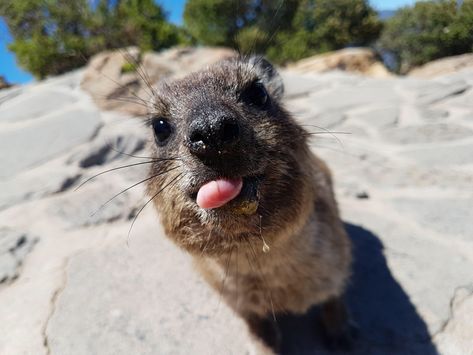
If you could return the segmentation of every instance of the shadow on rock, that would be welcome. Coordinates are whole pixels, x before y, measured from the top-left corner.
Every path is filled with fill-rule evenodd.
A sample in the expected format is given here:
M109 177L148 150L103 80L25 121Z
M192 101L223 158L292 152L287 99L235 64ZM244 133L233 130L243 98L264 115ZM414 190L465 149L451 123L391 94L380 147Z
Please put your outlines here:
M429 355L438 353L430 338L426 325L418 313L401 286L395 279L388 268L383 252L383 246L379 238L366 229L347 223L345 226L353 242L354 261L353 276L348 290L346 299L354 320L359 325L359 338L354 351L350 354L416 354ZM281 315L277 317L283 336L282 353L286 355L324 354L321 336L317 324L318 308L314 307L304 316Z

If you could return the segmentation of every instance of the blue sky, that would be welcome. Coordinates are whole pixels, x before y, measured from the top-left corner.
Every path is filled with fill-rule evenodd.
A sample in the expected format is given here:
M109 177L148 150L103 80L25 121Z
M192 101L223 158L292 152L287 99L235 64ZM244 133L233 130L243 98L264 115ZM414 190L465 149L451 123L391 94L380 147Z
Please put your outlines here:
M12 53L8 51L7 46L11 39L4 21L0 17L0 76L5 76L8 81L14 83L25 83L34 79L30 74L25 72L18 67L15 61L15 57ZM163 5L168 13L170 21L177 24L181 24L185 0L158 0L157 2ZM396 9L402 6L414 4L415 0L370 0L371 5L378 10L391 10Z

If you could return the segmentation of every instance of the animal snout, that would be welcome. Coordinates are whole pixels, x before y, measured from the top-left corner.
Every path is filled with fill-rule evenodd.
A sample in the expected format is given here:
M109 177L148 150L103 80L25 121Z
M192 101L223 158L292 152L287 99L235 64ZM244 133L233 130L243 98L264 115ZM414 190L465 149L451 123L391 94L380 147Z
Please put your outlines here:
M201 158L210 157L227 153L233 148L238 141L240 137L241 130L237 120L230 116L223 115L213 119L203 119L194 121L190 126L188 137L189 149L191 153Z

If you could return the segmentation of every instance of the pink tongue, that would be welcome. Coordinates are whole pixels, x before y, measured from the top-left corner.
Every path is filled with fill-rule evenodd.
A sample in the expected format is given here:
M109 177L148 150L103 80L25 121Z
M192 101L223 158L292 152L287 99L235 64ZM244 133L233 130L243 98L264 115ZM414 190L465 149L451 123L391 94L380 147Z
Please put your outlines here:
M240 192L242 188L242 178L234 180L220 179L208 182L200 188L197 194L197 203L201 208L208 209L217 208L222 206L236 197Z

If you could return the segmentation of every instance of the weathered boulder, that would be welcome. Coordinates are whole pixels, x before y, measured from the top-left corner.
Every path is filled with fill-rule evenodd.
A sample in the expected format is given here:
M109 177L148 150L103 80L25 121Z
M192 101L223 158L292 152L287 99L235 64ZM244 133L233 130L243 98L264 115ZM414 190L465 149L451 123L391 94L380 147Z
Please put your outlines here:
M431 78L435 77L454 73L464 69L473 69L473 53L468 53L470 54L466 54L455 56L453 56L432 61L422 66L412 69L407 75L417 77L424 78Z
M100 108L107 110L116 110L136 115L145 115L147 111L147 105L152 92L150 85L154 85L160 80L181 77L200 68L226 58L237 55L234 51L224 48L210 48L206 47L192 48L174 48L158 53L150 52L141 54L136 46L114 51L108 51L97 54L90 61L86 69L81 85L83 89L89 93Z
M302 73L321 73L336 70L338 70L376 77L388 77L392 75L389 72L379 59L376 53L372 50L368 48L348 48L341 50L322 54L303 59L289 66L289 69Z

